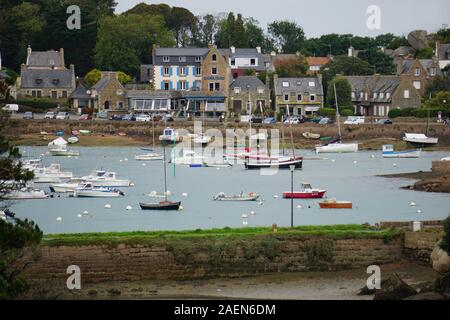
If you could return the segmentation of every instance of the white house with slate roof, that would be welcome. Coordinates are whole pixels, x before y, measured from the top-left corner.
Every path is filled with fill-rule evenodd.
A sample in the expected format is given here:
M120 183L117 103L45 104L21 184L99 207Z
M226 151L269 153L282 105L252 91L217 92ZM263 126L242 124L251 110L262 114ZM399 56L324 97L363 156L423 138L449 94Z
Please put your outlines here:
M19 82L19 86L18 95L40 98L49 98L55 100L66 100L76 87L74 65L70 65L69 69L66 68L64 60L64 50L62 47L59 52L54 50L46 51L32 51L30 45L27 50L27 58L26 63L21 65L21 74Z

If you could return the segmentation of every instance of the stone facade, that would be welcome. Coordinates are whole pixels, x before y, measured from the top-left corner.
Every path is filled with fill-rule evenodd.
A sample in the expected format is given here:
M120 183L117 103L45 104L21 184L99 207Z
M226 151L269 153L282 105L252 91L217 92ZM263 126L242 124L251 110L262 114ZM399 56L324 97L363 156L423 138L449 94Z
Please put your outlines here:
M438 76L442 74L439 65L438 61L431 59L406 59L398 62L397 69L397 74L407 75L414 86L421 96L423 96L429 84Z
M102 76L100 80L90 89L91 97L92 95L94 109L101 111L106 111L116 113L124 113L128 111L128 107L127 102L125 89L118 79L118 72L102 72Z
M259 115L263 114L267 115L270 110L270 90L267 84L269 79L266 79L266 85L256 76L240 76L231 83L229 92L230 96L228 109L232 117L233 116L248 114Z

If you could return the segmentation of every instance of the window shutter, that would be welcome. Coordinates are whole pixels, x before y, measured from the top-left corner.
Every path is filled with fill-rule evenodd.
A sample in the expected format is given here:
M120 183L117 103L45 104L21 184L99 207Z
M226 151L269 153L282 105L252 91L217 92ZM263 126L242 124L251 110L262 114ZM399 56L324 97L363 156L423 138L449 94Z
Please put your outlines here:
M160 90L164 90L164 81L161 81L161 85Z
M172 67L169 67L169 75L172 76Z
M170 90L173 90L173 83L171 80L169 86Z
M161 76L165 75L164 74L164 67L161 67L160 70Z
M180 90L180 85L181 87L180 81L177 81L177 90Z
M187 67L185 68L186 72L185 70L187 76L188 74L189 76L189 67Z
M181 75L180 74L180 67L176 67L177 72L177 76Z
M185 84L186 86L186 90L189 90L189 83L187 80Z

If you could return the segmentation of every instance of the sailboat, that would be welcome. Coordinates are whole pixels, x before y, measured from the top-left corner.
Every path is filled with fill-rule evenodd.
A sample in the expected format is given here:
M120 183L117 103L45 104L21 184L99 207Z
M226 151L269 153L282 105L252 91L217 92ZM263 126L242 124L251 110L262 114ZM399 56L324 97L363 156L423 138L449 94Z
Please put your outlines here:
M150 151L149 153L139 155L135 155L135 160L140 161L160 160L164 159L162 158L164 157L160 154L151 151L153 151L155 147L155 139L154 130L155 132L154 123L154 114L152 117L152 149L146 148L141 148L141 150Z
M290 123L292 153L292 156L276 156L262 155L258 153L255 156L254 154L246 155L244 164L246 169L255 169L272 168L276 167L280 169L290 169L292 165L296 169L301 169L302 167L303 157L295 157L295 151L293 141L293 136L292 127ZM251 147L252 136L251 133L251 121L250 123L250 149ZM287 108L289 115L289 105Z
M167 191L167 187L166 166L166 157L165 146L163 149L165 151L163 152L164 160L164 200L157 203L146 203L140 202L139 204L142 210L176 210L180 209L181 201L175 202L168 201L167 196L168 192Z
M358 143L342 143L341 138L340 117L339 112L339 108L337 98L335 80L333 84L334 88L336 111L336 120L338 127L338 137L332 140L328 143L323 145L316 145L316 153L341 153L358 152Z

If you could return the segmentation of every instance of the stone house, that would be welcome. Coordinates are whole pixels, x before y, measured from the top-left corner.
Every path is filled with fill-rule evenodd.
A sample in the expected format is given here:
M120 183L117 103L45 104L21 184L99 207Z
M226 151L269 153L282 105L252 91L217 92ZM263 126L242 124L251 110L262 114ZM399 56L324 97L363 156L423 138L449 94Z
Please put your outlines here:
M21 65L21 74L19 80L18 97L25 97L48 98L53 100L57 100L62 102L66 101L69 95L74 91L76 86L74 65L70 65L69 69L66 68L64 58L64 50L62 47L59 52L54 50L46 51L32 51L30 45L27 50L27 58L26 63Z
M257 76L239 76L230 84L230 93L229 106L228 108L231 116L237 116L241 114L262 114L267 114L268 109L270 109L270 88L262 82ZM266 82L268 84L268 78Z
M83 106L92 107L95 112L106 112L107 114L124 113L128 112L128 108L125 88L119 81L117 72L109 72L101 71L101 79L94 85L90 88L86 88L83 84L79 84L74 94L70 96L70 99L72 108L77 108Z
M288 78L279 78L275 73L274 78L274 84L275 106L277 112L283 115L310 115L316 113L323 105L324 95L321 74L314 77Z
M228 49L219 49L221 53L227 60L229 67L230 65L232 78L235 79L238 77L248 75L257 75L261 72L266 71L266 70L270 62L271 61L266 59L265 55L262 54L261 47L251 48L237 48L233 46Z
M417 108L421 106L421 99L420 92L414 87L412 79L409 75L375 75L366 76L345 76L351 87L351 97L353 105L355 109L355 113L366 116L387 116L390 110L394 109L413 108Z
M438 40L436 43L435 56L436 58L439 62L439 66L441 70L445 68L450 65L450 44L441 44Z
M413 85L419 92L421 96L425 93L426 89L431 82L438 76L442 74L441 70L440 70L438 61L434 59L406 59L397 61L397 75L408 75L411 79Z

